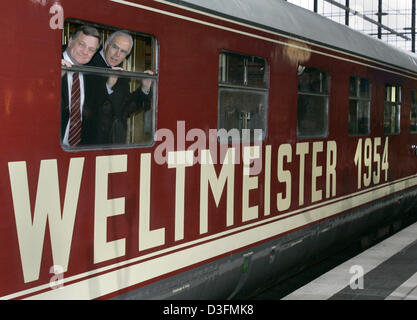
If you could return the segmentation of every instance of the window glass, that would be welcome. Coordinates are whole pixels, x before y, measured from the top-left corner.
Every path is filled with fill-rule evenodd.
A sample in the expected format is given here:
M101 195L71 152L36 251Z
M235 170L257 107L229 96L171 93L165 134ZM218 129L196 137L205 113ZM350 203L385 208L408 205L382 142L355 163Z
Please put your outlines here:
M263 129L266 122L266 114L265 109L267 96L262 92L238 90L236 89L227 89L225 88L220 91L219 103L223 107L220 115L221 123L221 127L228 131L235 128L240 131L243 129Z
M246 60L247 66L247 85L252 86L261 87L265 87L266 85L265 60L260 58L252 57L251 57Z
M218 129L224 129L228 132L233 129L237 129L240 133L240 138L243 142L249 139L252 141L265 139L266 133L268 97L267 80L267 65L265 59L256 57L226 52L221 52L219 60L219 104ZM250 138L242 131L250 129Z
M368 79L364 78L360 78L359 80L358 78L359 84L359 97L362 98L370 99L370 82Z
M102 147L148 146L153 144L154 133L156 129L155 118L157 83L157 45L155 37L132 31L120 30L112 27L88 23L68 18L64 26L63 35L63 54L62 59L74 63L71 67L66 65L62 67L61 104L61 143L65 150ZM95 33L90 30L95 30L101 39L100 45L87 61L77 61L77 50L83 50L81 41L90 39ZM81 135L80 141L74 143L72 124L76 123L72 109L76 110L80 108L81 119L79 123ZM72 107L72 100L77 101L78 97L74 92L73 83L80 87L80 101L77 108ZM73 74L79 74L79 80L73 82ZM90 38L86 37L85 31Z
M243 85L245 77L245 60L240 55L230 54L222 54L220 58L220 70L221 82L230 84Z
M298 137L303 138L324 137L328 135L328 120L329 98L329 86L330 78L327 72L315 68L299 66L298 71L298 102L297 129Z
M417 133L417 93L416 89L413 89L411 92L411 102L412 100L410 115L410 129L411 133Z
M384 134L398 134L400 131L400 120L401 102L402 98L401 93L401 87L394 85L386 85L386 97L384 109Z
M367 78L354 77L350 77L350 89L349 104L348 125L349 135L368 135L370 131L370 82Z
M266 83L266 64L265 59L256 57L232 53L226 52L228 53L221 53L219 63L219 82L224 84L245 86L254 87L266 88L267 84Z

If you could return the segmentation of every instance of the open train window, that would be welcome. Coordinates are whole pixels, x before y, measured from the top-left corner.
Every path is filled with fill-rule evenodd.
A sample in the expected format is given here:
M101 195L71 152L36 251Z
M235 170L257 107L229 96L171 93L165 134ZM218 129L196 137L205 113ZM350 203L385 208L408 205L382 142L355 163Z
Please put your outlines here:
M316 68L299 65L298 70L298 105L297 128L297 133L299 138L307 138L326 137L328 134L328 119L330 77L328 72Z
M368 135L370 132L370 111L371 91L370 89L371 85L369 79L351 76L350 78L349 95L349 106L348 125L348 129L349 135Z
M410 132L413 133L417 133L417 91L416 89L412 89L411 94L411 102L410 121Z
M71 19L67 19L64 26L62 40L61 103L61 145L66 150L72 150L96 148L138 146L149 146L154 143L157 83L157 39L153 36L129 30L121 30L117 28Z
M239 139L244 142L253 141L259 141L265 139L267 127L268 85L268 66L266 60L263 58L227 52L221 52L219 59L219 77L218 128L226 130L230 135L232 129L239 133Z
M386 85L385 95L384 118L384 134L396 134L400 133L400 116L402 96L401 87L396 85Z

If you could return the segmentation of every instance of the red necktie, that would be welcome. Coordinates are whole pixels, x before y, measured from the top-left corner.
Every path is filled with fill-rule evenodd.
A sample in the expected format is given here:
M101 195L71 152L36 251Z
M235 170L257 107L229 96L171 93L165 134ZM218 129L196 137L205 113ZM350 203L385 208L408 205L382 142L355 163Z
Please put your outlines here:
M71 94L71 100L70 121L69 136L68 140L70 146L75 146L79 144L81 140L81 123L80 100L80 89L79 74L74 72L73 76L73 80Z

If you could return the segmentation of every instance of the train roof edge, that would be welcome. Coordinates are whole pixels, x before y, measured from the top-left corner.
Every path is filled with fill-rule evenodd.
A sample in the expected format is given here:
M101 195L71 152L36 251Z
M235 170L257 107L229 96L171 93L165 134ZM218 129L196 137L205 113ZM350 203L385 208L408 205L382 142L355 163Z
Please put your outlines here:
M232 20L242 22L310 42L370 59L413 72L417 74L417 55L402 49L397 48L389 44L326 18L315 13L282 0L199 0L164 0L169 2L217 15Z

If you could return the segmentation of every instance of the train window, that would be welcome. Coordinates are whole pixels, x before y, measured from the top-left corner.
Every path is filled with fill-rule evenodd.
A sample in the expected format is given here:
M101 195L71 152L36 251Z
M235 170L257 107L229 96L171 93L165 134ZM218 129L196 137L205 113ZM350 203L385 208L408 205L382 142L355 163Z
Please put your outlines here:
M257 141L262 140L266 137L268 94L268 67L265 59L257 57L226 52L221 52L219 59L219 87L218 128L227 130L228 135L233 128L239 131L241 141Z
M410 119L411 123L410 125L410 129L411 133L417 133L417 90L415 89L413 89L411 93L412 93L411 97L412 105L411 103Z
M303 138L326 137L328 134L328 120L329 98L329 93L330 77L328 72L314 68L302 66L300 65L298 69L298 106L297 133L299 138Z
M83 22L78 20L68 19L65 23L62 36L63 55L61 104L61 144L65 150L96 148L138 146L149 146L153 144L154 134L156 129L155 118L157 83L157 41L155 37L134 31L120 30L112 27ZM97 50L84 41L85 32L99 35L102 41ZM77 60L77 50L90 51L90 57L85 61ZM77 101L81 111L78 120L75 112L71 114L72 100ZM79 88L80 94L74 96L73 87ZM73 65L69 65L64 61L71 61ZM76 122L82 123L77 128Z
M392 85L386 85L386 94L384 110L384 134L398 134L400 131L400 113L402 97L401 88L400 86Z
M349 135L368 135L370 132L370 89L371 85L369 80L365 78L355 77L350 77L349 98L348 133L349 131Z

